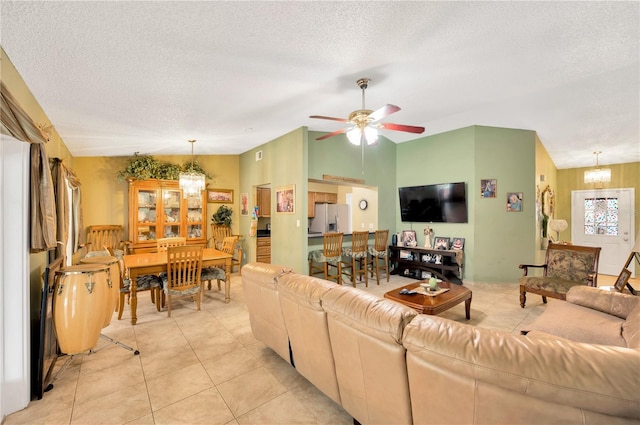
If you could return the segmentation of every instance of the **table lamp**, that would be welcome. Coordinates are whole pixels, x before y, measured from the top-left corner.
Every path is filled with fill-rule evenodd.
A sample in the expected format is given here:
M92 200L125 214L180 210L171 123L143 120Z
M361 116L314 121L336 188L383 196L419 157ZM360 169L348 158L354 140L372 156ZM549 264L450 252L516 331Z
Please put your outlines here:
M550 220L549 225L550 229L556 232L556 242L559 242L559 233L567 229L568 225L567 221L563 219L554 219Z

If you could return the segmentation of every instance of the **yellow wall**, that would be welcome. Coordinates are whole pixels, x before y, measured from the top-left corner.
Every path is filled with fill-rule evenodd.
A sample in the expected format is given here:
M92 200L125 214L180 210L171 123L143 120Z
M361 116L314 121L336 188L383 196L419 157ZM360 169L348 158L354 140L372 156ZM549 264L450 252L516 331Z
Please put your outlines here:
M51 122L38 102L2 48L0 48L0 73L4 85L21 107L37 125L49 126ZM29 255L31 306L30 307L32 320L38 320L40 312L40 303L42 288L42 275L48 263L47 252L41 252ZM71 154L55 129L53 127L50 140L46 145L47 154L51 158L55 157L63 159L67 165L71 167L72 159Z
M558 170L558 189L556 199L556 218L566 219L569 224L568 229L571 229L571 191L576 190L591 190L595 189L594 184L585 184L583 180L584 176L584 171L594 167L588 167L584 168L564 169ZM640 230L640 162L606 165L606 167L611 169L611 182L602 184L602 189L617 188L635 188L635 202L634 206L635 214L635 231L637 235ZM567 230L563 239L570 240L570 231ZM640 271L640 266L636 263L636 276ZM621 260L626 262L626 258Z
M74 170L82 182L83 216L85 226L100 224L123 224L126 230L125 234L128 235L128 181L119 182L116 175L118 171L125 169L131 157L77 157L74 161ZM226 204L233 209L232 224L232 230L234 234L238 234L240 205L238 184L239 180L239 155L221 155L219 156L196 156L197 162L212 177L207 180L208 188L215 189L230 189L234 191L233 204ZM158 156L154 159L180 164L190 160L191 156ZM216 203L207 203L207 223L211 223L211 217L222 204ZM210 236L210 226L207 226L207 240Z
M38 102L29 89L3 49L0 47L0 74L2 77L2 81L21 107L37 125L50 126L51 122ZM46 151L50 158L54 157L63 159L69 167L72 161L71 154L55 129L55 128L50 129L51 136L50 140L46 145Z
M536 154L535 169L536 174L535 179L537 187L536 194L536 208L537 212L536 229L536 245L539 249L536 255L536 262L541 264L544 260L546 246L541 241L542 232L541 197L542 192L548 187L550 188L554 198L554 203L557 196L558 187L557 180L557 170L555 165L537 135L536 136L535 156ZM553 218L561 218L555 213L549 217L549 220ZM561 234L561 240L569 240L568 236Z

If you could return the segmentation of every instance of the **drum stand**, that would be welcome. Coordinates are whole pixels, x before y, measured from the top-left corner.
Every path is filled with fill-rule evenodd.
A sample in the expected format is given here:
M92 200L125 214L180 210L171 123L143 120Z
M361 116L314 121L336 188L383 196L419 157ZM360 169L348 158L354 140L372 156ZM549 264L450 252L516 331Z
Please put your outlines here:
M138 355L140 354L139 350L135 349L132 347L122 343L106 335L101 333L100 337L107 340L111 343L133 352L134 355ZM102 348L94 349L90 349L90 354L92 353L96 353L104 348L105 347L100 347Z
M69 365L76 355L81 354L79 353L68 355L68 356L64 363L59 370L51 380L50 384L42 392L47 392L54 388L54 384L58 377L60 375L67 369ZM100 337L105 339L111 343L121 347L129 351L133 352L134 355L139 355L140 351L132 347L122 343L106 335L101 333ZM100 348L92 348L88 350L88 355L97 353L107 346L104 346Z

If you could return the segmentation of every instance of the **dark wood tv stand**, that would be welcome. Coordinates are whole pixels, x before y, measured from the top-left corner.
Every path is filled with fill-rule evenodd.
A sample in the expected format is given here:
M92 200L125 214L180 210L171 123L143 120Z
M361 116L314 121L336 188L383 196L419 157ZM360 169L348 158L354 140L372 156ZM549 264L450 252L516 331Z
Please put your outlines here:
M463 271L463 252L460 250L442 250L430 249L419 247L407 247L390 245L389 248L390 255L389 260L393 266L393 273L408 277L419 279L424 279L423 272L432 273L437 277L442 277L455 283L462 283ZM441 255L441 260L439 264L435 262L435 255Z

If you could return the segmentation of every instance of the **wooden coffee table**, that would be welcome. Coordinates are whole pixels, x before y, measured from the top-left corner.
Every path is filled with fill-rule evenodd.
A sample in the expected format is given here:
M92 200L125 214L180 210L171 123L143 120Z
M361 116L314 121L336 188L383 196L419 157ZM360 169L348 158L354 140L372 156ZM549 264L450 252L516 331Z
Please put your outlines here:
M466 319L470 320L470 308L472 297L472 291L464 286L445 282L440 282L438 287L445 288L449 288L449 290L441 294L434 296L423 295L419 293L414 295L403 295L399 293L403 289L411 290L420 289L420 283L428 283L428 279L406 285L385 293L384 297L391 300L396 301L414 309L420 313L424 314L435 315L443 312L464 301L465 303L465 309Z

